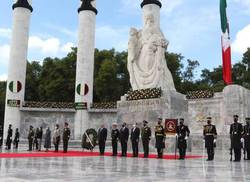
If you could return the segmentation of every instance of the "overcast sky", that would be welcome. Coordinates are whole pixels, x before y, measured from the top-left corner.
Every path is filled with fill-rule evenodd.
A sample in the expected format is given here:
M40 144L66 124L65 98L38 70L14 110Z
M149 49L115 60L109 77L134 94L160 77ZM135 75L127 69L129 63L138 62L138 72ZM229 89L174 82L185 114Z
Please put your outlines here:
M166 37L170 42L168 49L171 52L180 53L187 58L200 61L200 69L206 68L211 69L221 64L221 47L220 38L221 32L220 27L219 4L219 0L162 0L163 6L161 10L161 27ZM29 44L28 61L41 61L46 57L62 57L66 55L72 46L76 46L77 38L78 17L77 10L79 6L79 0L33 0L33 5L34 10L32 14L31 21ZM127 50L128 34L130 27L140 28L142 24L141 15L140 0L97 0L97 8L99 12L97 16L96 33L96 47L100 49L109 49L114 48L119 51ZM238 62L241 58L243 53L250 44L250 0L228 0L228 15L230 22L230 26L232 45L232 63ZM7 79L7 72L12 22L12 0L0 0L0 80Z

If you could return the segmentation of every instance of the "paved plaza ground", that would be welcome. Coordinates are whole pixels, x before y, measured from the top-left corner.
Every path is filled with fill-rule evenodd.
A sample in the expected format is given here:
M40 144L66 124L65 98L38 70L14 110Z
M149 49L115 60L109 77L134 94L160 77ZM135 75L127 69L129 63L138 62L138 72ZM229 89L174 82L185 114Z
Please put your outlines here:
M39 181L46 182L59 181L57 182L66 181L99 182L137 182L148 181L187 182L199 182L203 181L208 182L241 182L250 181L250 161L232 162L229 161L229 153L217 152L215 161L209 162L205 161L205 158L188 159L184 161L176 160L133 158L127 158L106 156L76 157L37 157L15 158L0 158L0 182L8 182ZM19 153L27 153L24 148L20 149ZM197 151L194 155L198 155ZM5 153L4 149L2 152Z

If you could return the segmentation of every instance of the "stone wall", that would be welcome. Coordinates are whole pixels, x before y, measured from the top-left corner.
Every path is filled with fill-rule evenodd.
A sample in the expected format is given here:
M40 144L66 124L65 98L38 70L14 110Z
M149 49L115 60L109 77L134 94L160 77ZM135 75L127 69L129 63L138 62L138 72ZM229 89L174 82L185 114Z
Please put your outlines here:
M21 125L20 130L21 138L26 139L27 137L27 133L30 125L31 125L35 128L42 126L44 128L49 127L54 130L55 124L59 124L62 129L65 121L67 121L71 130L71 139L81 139L79 138L74 138L74 128L75 124L74 120L75 110L73 109L52 109L32 108L21 108ZM117 121L116 120L116 110L90 110L89 115L89 122L87 123L88 127L86 128L93 128L97 129L99 128L101 124L105 124L108 128L111 128L112 123Z

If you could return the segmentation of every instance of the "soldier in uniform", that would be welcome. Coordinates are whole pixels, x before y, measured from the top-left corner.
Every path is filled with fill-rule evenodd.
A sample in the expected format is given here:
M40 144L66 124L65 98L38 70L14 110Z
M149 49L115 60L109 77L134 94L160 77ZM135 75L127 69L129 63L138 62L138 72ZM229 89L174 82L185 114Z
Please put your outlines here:
M113 156L117 156L117 145L119 138L119 130L117 128L117 124L115 123L113 123L112 128L111 134L112 146L112 154Z
M158 118L158 123L155 127L155 141L156 139L155 147L157 148L158 158L162 158L163 156L163 151L165 147L165 131L163 126L162 125L162 118Z
M133 126L133 128L131 130L131 138L130 136L131 140L133 153L133 157L138 157L138 151L139 153L138 149L139 139L140 134L140 130L137 126L137 124L136 122Z
M246 118L245 121L246 119L246 125L244 127L244 131L243 135L244 139L244 153L247 153L247 158L245 159L250 160L250 118Z
M70 133L71 135L70 129L67 122L66 121L64 125L63 136L63 152L66 153L67 153L68 147L68 142L70 138Z
M178 127L177 125L177 131L178 141L179 157L180 155L179 159L182 160L184 160L186 155L187 141L188 138L190 134L190 130L189 130L188 126L184 125L184 119L182 118L180 118L180 123Z
M147 158L149 154L149 144L151 137L151 130L149 126L148 128L148 122L144 120L143 123L143 128L141 130L141 137L143 146L144 154L144 158Z
M214 159L214 149L216 145L216 141L217 135L216 126L211 124L212 117L211 119L211 117L207 117L207 125L204 126L203 130L203 134L205 142L205 148L207 149L207 153L208 157L207 161L210 161Z
M231 149L233 149L235 157L235 160L233 161L240 161L241 159L241 151L242 145L241 140L243 131L243 127L241 123L238 123L238 115L234 115L234 122L235 123L231 124L230 129L231 145Z
M98 131L98 140L100 155L104 155L105 147L105 145L107 137L107 129L103 126L105 125L101 125L101 126Z
M29 147L28 151L32 151L32 147L35 133L34 134L33 126L30 126L30 128L28 134L28 139Z
M122 152L121 156L126 157L127 155L127 144L129 136L129 130L126 126L126 125L125 121L122 125L122 128L120 130L120 136L121 148Z
M9 150L11 149L12 138L13 134L12 125L10 124L8 129L7 136L6 145L6 149Z

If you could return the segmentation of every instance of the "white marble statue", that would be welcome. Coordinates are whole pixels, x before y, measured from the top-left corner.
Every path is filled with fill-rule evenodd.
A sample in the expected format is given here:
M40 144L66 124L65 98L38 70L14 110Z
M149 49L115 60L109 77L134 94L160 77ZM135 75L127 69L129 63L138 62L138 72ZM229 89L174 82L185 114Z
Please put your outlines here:
M130 76L130 82L133 90L161 87L163 91L164 90L175 90L175 88L172 76L167 66L165 56L165 52L168 46L168 42L165 38L161 30L154 21L154 17L153 14L150 14L145 17L146 18L145 25L143 29L138 31L134 28L131 28L130 33L130 37L128 45L128 62L127 66Z

